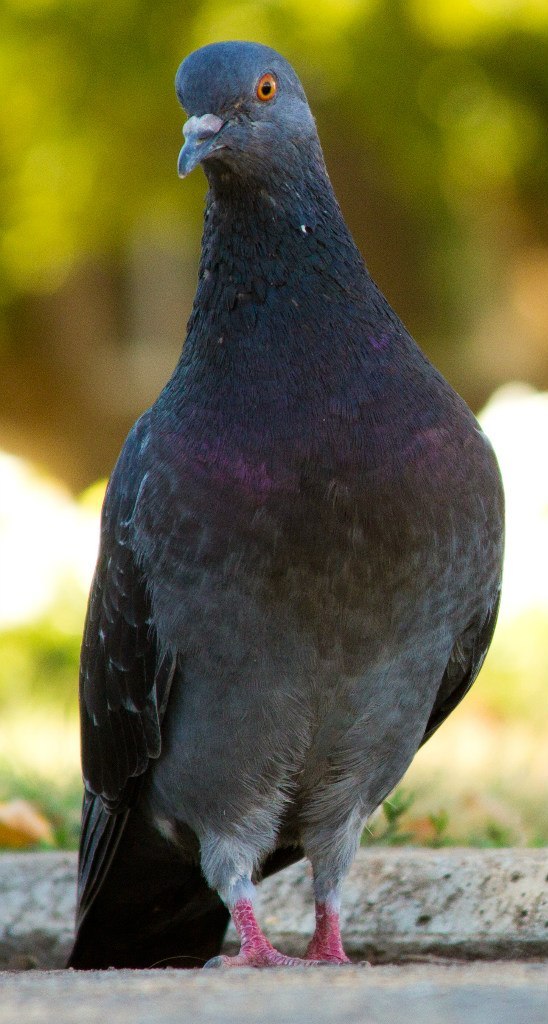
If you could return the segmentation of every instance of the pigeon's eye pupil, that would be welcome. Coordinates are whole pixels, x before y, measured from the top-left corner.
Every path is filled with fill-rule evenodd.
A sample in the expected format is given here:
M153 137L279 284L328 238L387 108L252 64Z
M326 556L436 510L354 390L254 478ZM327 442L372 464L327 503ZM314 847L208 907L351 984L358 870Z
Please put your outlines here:
M256 93L258 98L263 101L272 100L276 93L277 87L276 81L273 75L269 73L265 73L260 79L257 85Z

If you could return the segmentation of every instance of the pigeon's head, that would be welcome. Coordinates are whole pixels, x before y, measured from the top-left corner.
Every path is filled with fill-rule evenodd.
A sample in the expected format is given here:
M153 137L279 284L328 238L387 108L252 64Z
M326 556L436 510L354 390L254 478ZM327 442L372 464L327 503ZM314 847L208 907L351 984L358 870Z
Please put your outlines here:
M269 177L281 168L287 168L310 153L311 147L320 152L316 129L301 83L289 63L273 49L260 44L245 42L224 42L206 46L190 54L179 67L175 81L178 98L190 117L183 129L185 143L180 153L178 165L179 175L184 178L198 164L202 164L207 173L232 172L241 177Z

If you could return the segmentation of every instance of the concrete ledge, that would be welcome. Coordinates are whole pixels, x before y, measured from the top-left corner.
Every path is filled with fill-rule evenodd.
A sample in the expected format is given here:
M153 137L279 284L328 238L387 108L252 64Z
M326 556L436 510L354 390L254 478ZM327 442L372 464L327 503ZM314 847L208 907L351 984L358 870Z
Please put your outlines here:
M548 956L548 859L546 850L502 850L378 848L360 851L345 887L342 922L345 945L351 957L378 962L399 962L403 960L441 957L449 959L541 958ZM0 969L61 968L71 944L77 857L73 854L0 854ZM286 952L303 952L314 924L310 872L303 861L261 885L258 912L271 941Z

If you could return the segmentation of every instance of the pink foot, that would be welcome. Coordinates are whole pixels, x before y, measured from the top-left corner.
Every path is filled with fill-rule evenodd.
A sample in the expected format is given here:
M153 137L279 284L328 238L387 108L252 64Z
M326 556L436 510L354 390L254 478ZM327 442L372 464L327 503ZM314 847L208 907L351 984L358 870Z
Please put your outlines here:
M314 935L307 949L306 959L315 962L344 964L351 962L347 956L342 945L340 930L339 914L338 910L332 909L324 902L317 902L316 907L316 926Z
M241 940L241 950L236 956L217 956L209 960L204 966L208 968L243 967L285 967L304 966L308 967L319 966L320 962L308 957L304 959L284 955L273 947L268 941L262 932L256 920L251 900L242 899L237 901L232 910L232 918Z
M288 956L283 954L267 943L265 947L245 952L241 952L234 956L221 955L213 958L206 962L205 968L252 967L256 968L275 967L287 967L304 966L308 967L321 966L319 961Z

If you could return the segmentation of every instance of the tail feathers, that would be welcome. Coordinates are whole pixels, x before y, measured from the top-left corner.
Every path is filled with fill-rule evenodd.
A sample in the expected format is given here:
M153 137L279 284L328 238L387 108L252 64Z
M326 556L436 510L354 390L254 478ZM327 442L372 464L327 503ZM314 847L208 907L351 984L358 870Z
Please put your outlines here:
M123 823L95 806L92 813L98 820L92 823L97 836L110 830L116 833L114 841L106 844L110 849L90 887L84 885L80 895L80 910L76 938L67 966L77 969L176 967L198 967L220 952L229 917L228 911L216 893L209 888L198 865L184 860L176 846L166 840L135 811L128 812ZM81 857L80 880L85 879L87 861Z

